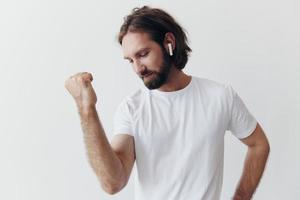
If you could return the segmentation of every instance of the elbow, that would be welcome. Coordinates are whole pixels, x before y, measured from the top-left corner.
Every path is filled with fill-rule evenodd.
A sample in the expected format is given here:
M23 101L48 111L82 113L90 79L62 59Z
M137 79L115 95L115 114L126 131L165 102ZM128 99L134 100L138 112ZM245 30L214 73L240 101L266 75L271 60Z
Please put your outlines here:
M103 190L107 193L111 195L113 195L121 191L125 186L126 185L122 182L123 183L117 183L111 184L113 183L106 184L102 184L101 186Z
M107 188L102 187L104 191L108 194L113 195L119 192L121 189L118 188L120 187L105 187Z

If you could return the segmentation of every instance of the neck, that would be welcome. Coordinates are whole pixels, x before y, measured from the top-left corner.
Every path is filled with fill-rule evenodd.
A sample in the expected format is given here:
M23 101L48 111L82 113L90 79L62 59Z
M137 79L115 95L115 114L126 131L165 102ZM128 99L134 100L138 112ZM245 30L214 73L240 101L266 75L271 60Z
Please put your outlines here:
M165 84L164 84L158 89L159 91L168 92L179 90L184 88L189 84L191 80L191 76L189 76L180 70L173 66L171 67L170 73L167 80Z

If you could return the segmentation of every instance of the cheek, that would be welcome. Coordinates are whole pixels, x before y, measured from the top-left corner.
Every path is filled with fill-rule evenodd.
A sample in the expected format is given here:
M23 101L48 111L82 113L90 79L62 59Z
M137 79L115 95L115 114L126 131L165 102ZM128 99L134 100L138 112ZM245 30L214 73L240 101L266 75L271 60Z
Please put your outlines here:
M162 59L160 55L156 54L151 54L153 55L150 55L143 59L143 63L151 70L151 69L154 70L158 70L161 65L162 61Z

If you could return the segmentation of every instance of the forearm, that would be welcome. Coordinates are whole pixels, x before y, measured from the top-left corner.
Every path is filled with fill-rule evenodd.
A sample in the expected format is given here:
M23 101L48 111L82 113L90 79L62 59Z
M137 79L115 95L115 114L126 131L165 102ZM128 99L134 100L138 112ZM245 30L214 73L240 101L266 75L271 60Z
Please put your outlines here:
M233 198L233 200L250 200L253 195L258 185L264 170L265 166L269 153L269 148L268 146L266 147L252 147L248 148L248 150L244 165L242 176L239 182Z
M124 181L125 176L123 166L121 161L112 149L108 141L104 130L99 119L95 106L88 108L79 108L79 112L81 120L81 124L84 135L84 139L90 164L92 168L96 174L102 186L107 192L112 193L120 187Z

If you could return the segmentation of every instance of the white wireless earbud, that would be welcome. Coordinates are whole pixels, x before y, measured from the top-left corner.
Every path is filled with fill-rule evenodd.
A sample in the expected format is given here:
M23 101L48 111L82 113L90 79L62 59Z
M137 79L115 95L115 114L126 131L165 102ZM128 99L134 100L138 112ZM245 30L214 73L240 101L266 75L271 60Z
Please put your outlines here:
M170 43L168 43L169 53L171 57L173 54L172 44Z

